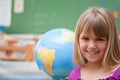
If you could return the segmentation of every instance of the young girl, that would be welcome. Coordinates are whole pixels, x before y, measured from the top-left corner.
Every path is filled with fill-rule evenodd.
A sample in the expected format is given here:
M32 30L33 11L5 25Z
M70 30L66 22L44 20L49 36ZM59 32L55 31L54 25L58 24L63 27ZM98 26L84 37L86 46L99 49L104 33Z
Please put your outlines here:
M119 37L116 28L115 20L114 17L111 12L110 12L104 8L101 8L94 7L87 9L81 16L78 21L76 29L75 39L74 50L74 59L75 63L78 67L73 70L70 74L69 76L69 80L120 80L120 48Z

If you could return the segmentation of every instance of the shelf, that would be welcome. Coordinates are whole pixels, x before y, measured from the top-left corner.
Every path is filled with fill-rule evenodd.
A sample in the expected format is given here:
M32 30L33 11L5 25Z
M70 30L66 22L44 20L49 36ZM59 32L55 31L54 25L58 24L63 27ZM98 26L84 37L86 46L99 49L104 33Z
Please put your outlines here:
M21 57L20 59L20 57L16 57L10 56L0 57L1 60L20 60L33 61L34 59L34 45L32 44L28 44L25 46L0 46L0 50L3 51L10 51L14 52L10 54L15 54L15 52L19 51L23 52L24 55L25 53L25 57ZM6 52L6 54L7 54L7 53Z

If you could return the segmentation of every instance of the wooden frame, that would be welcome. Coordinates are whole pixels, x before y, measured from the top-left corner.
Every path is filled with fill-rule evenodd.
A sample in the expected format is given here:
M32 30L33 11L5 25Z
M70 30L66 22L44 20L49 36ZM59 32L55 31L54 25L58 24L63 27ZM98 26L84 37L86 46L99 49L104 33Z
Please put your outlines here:
M9 57L11 56L7 57L9 56L4 57L0 57L1 60L19 60L32 61L34 60L34 45L32 44L27 44L27 45L23 47L19 46L0 46L0 50L5 51L23 51L24 55L25 53L25 58ZM14 54L13 52L12 54Z

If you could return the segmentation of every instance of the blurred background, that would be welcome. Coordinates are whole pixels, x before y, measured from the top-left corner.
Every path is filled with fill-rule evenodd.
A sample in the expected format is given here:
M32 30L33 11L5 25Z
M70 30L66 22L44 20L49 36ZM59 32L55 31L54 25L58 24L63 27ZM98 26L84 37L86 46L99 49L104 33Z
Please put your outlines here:
M35 60L34 51L37 43L41 38L42 35L46 32L53 29L58 28L65 28L74 31L76 24L77 21L79 17L87 8L96 6L99 7L103 7L108 9L112 12L114 17L115 17L118 29L119 32L120 30L120 20L119 16L120 10L120 0L0 0L0 80L13 80L19 79L19 80L23 79L32 80L51 80L51 78L45 74L44 73L37 65Z

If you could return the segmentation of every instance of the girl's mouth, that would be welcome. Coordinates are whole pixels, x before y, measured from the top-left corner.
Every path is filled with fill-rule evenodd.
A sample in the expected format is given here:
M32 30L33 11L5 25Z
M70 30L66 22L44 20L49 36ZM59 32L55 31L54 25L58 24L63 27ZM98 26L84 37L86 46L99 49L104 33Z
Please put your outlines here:
M97 55L100 51L87 51L88 54L93 55Z

